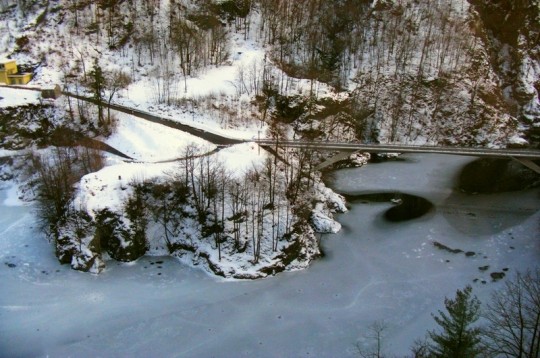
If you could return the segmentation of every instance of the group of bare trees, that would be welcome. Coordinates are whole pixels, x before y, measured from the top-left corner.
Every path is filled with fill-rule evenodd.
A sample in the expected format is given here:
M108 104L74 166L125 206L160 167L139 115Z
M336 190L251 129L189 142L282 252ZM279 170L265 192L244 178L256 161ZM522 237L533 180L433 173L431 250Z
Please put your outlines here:
M230 57L230 42L233 32L237 32L264 45L268 56L263 60L240 66L234 83L238 97L245 94L252 98L265 97L265 88L276 88L283 97L295 92L295 80L302 78L311 79L312 87L308 96L318 96L313 86L322 81L339 89L350 90L358 112L356 128L361 139L376 137L390 141L400 141L422 137L431 142L442 142L462 125L472 124L456 135L466 144L473 143L492 129L508 126L502 91L497 87L483 41L485 34L479 18L466 1L394 1L341 0L335 2L319 0L270 0L184 1L138 0L126 2L115 0L98 1L70 0L62 11L64 20L72 31L62 41L67 51L78 46L74 43L79 36L90 38L90 54L73 53L69 56L78 60L77 69L70 71L69 76L86 77L90 61L101 54L105 44L125 58L124 63L131 63L132 78L148 74L153 99L158 103L177 104L188 90L188 79L199 74L207 68L224 64ZM111 100L115 89L105 91ZM466 119L454 127L460 117ZM269 120L264 111L263 120Z
M365 1L346 1L337 2L319 1L257 1L261 14L260 28L258 29L259 37L266 43L273 46L272 56L282 69L293 76L320 80L331 83L339 87L344 84L343 80L352 44L354 40L353 29L361 25L358 21L363 18L369 3Z
M146 209L149 219L159 225L153 240L164 240L170 253L187 249L194 251L204 242L212 244L219 260L225 255L250 255L252 264L256 264L264 257L276 254L282 246L286 246L296 225L300 223L306 224L310 218L310 200L303 198L313 186L313 160L307 151L283 153L284 158L282 162L274 156L267 158L262 167L254 167L242 174L235 173L219 162L216 156L199 155L199 149L193 146L188 146L176 170L165 180L144 181ZM194 237L183 228L196 226L200 237ZM300 160L305 164L298 167L285 163Z
M72 202L75 189L74 186L80 179L83 175L97 171L104 166L103 159L100 152L94 149L75 147L56 147L50 155L31 155L30 174L36 182L37 196L37 212L44 230L47 234L56 239L58 235L58 228L67 218L73 210Z
M506 106L501 90L494 85L489 59L483 49L483 33L476 13L470 10L467 2L438 1L429 3L409 1L390 2L346 1L337 2L317 1L257 1L256 7L261 17L257 31L259 40L270 46L270 60L288 74L287 83L292 80L290 76L326 82L339 89L355 82L351 97L355 110L346 114L356 117L359 139L402 141L423 137L432 142L443 142L449 139L469 145L488 137L493 141L504 140L506 130L510 132L514 129L506 112ZM283 95L289 95L282 83L283 77L274 87ZM498 134L500 127L505 129Z
M132 78L136 69L145 66L147 72L154 80L154 96L157 102L170 104L179 95L180 79L184 78L183 91L187 91L187 78L196 74L204 67L221 65L229 58L229 40L224 5L219 6L211 1L201 2L195 6L184 1L163 2L159 0L141 0L126 2L115 0L105 0L94 2L79 0L70 0L65 9L67 13L63 20L69 21L71 31L68 35L67 42L71 41L78 36L85 36L90 39L91 58L101 54L101 48L106 47L119 52L122 57L131 60ZM77 74L82 78L84 68ZM234 16L245 16L241 11ZM81 62L87 60L81 56ZM228 11L233 11L237 6Z
M298 90L293 84L297 78L310 78L312 85L309 95L317 98L316 83L325 82L339 89L355 84L351 97L357 110L346 114L355 118L354 126L360 139L399 141L423 137L432 142L444 141L453 134L464 144L473 144L485 135L497 136L497 131L489 132L494 128L508 127L508 117L504 115L504 101L501 91L493 86L488 58L482 50L482 32L475 15L464 2L439 1L426 3L410 2L379 2L373 7L371 1L262 1L232 0L216 2L209 0L192 3L178 0L169 2L140 0L127 3L108 1L97 4L73 0L72 12L82 28L96 27L102 30L90 33L98 40L112 31L114 38L126 37L125 41L114 40L123 56L131 56L133 76L138 68L144 67L152 85L151 95L157 103L177 104L188 89L188 79L209 67L223 64L229 57L229 42L233 31L240 32L267 46L268 57L238 67L236 79L231 82L237 90L237 98L243 95L259 99L267 96L266 88L276 89L284 97ZM220 105L215 111L250 118L233 106ZM262 110L258 119L269 121L266 110ZM113 97L115 90L106 92ZM235 122L228 119L224 123Z
M168 177L142 181L134 184L137 194L142 196L141 205L132 208L139 213L134 217L145 218L144 225L153 225L152 237L148 237L149 243L164 242L170 254L178 254L186 250L195 252L204 244L210 244L217 253L218 260L222 259L223 255L250 255L252 264L257 264L261 259L277 254L282 247L286 247L296 226L300 223L307 224L310 217L306 212L304 200L298 200L301 189L314 183L307 180L312 173L302 170L294 170L292 166L282 163L275 158L268 158L262 168L254 167L242 175L227 170L214 156L200 155L198 147L188 146L185 150L183 158L174 172L169 173ZM288 157L291 161L296 154L291 152ZM196 234L190 230L194 227L198 229Z
M484 342L483 347L489 355L496 356L527 358L535 358L540 357L540 269L536 269L517 274L514 279L506 282L503 289L495 292L485 309L484 316L488 323L484 333Z
M299 219L292 203L299 194L300 171L296 172L275 158L268 158L262 168L254 167L241 175L232 172L217 161L216 156L198 156L198 149L191 146L186 148L184 157L176 170L165 183L148 182L144 185L149 188L147 200L152 219L161 226L159 237L164 239L170 252L187 247L197 248L197 240L212 240L213 246L217 251L220 260L224 251L231 255L244 253L252 255L252 263L258 263L262 256L277 252L280 246L279 242L286 239ZM202 238L186 237L181 229L194 221L200 229Z
M242 174L233 172L220 163L215 155L203 155L196 146L188 146L176 169L167 176L150 180L139 180L131 183L130 193L120 212L114 212L107 208L91 213L74 203L75 185L84 174L99 170L103 164L99 153L83 148L56 148L49 157L33 157L33 170L36 174L38 213L42 220L44 229L57 246L57 253L62 262L71 262L72 257L86 256L87 261L100 259L101 251L107 251L111 257L123 261L133 260L145 253L149 244L163 242L171 254L178 253L183 250L196 251L203 245L210 245L216 252L218 261L225 255L238 255L251 256L250 261L254 264L279 253L281 249L290 245L291 235L299 224L307 224L310 218L310 199L305 197L313 186L313 159L308 151L283 151L281 160L274 156L268 157L263 166L255 166ZM302 165L289 165L298 160Z
M257 1L261 14L259 37L266 43L273 45L273 58L282 68L305 78L316 78L322 81L342 85L357 73L374 77L391 74L415 73L418 77L431 76L459 69L467 60L475 46L477 39L464 30L467 20L459 12L461 6L447 2L437 2L423 3L405 2L389 3L381 2L373 8L370 1L348 1L331 2L319 0L315 1Z

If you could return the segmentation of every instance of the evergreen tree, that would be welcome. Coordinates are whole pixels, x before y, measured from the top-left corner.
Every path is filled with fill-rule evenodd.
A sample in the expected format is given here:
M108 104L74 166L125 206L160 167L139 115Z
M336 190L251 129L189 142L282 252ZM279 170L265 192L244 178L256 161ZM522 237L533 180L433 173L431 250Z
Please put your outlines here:
M93 93L93 99L95 100L98 107L98 125L104 125L103 103L104 91L106 84L106 80L102 69L99 64L97 57L94 61L94 65L92 69L89 73L90 79L89 87L90 87Z
M429 336L433 342L430 348L430 352L433 357L450 358L471 358L475 357L479 354L480 332L480 328L472 328L471 325L478 320L480 303L476 296L471 298L472 288L468 286L463 290L457 290L455 299L445 299L445 306L447 313L440 311L438 316L433 315L434 320L443 330L439 333L434 331L429 332Z

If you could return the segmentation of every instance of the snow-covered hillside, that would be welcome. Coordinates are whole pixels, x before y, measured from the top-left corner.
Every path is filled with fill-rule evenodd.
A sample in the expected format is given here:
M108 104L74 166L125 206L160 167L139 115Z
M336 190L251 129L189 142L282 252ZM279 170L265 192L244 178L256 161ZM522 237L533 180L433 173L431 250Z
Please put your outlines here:
M73 2L56 1L19 3L7 0L1 5L5 20L0 23L0 41L5 49L0 57L12 57L35 70L34 84L59 83L72 90L88 84L90 71L97 63L112 82L119 72L129 76L131 84L117 89L115 101L166 112L178 107L190 111L192 120L214 124L229 129L262 126L263 135L268 123L290 123L302 135L328 136L328 127L336 129L340 136L385 142L452 143L471 145L504 145L535 123L538 116L538 95L534 78L539 66L537 55L524 56L518 76L530 98L529 103L521 102L528 122L524 123L511 106L517 99L506 91L507 84L490 58L491 48L482 13L465 1L412 2L370 1L332 3L323 1L298 2L236 1L193 1ZM519 127L518 118L526 127ZM155 108L158 103L167 108Z
M495 3L472 0L470 1L478 12L479 17L485 30L485 44L492 57L491 63L499 78L498 82L510 107L510 112L518 118L530 138L537 143L540 139L540 48L538 41L540 34L540 2L536 0L520 2L512 1L504 1Z

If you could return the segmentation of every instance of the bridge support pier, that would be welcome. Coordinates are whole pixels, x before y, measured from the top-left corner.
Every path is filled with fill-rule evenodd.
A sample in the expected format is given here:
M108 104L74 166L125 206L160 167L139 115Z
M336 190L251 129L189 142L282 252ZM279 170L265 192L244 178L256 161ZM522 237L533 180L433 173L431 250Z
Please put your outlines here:
M525 158L524 158L513 157L511 158L520 163L539 174L540 174L540 166L533 162L532 160Z
M316 170L319 171L335 163L348 158L351 154L355 152L355 150L348 150L350 151L344 150L346 151L341 151L336 155L328 159L320 164L316 167Z

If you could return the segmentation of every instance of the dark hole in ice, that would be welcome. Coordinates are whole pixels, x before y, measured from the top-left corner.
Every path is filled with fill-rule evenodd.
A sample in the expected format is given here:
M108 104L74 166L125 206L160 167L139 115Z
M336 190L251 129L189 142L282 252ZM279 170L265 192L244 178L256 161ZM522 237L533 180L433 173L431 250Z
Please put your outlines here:
M495 193L513 191L517 191L533 187L537 187L540 183L540 175L516 161L507 159L482 158L474 161L466 165L462 170L459 176L459 188L463 191L469 193Z
M415 219L420 217L431 211L434 206L430 201L424 198L413 195L401 193L371 193L369 194L358 194L356 195L344 194L344 197L350 202L359 202L363 203L368 202L388 202L394 204L393 208L388 209L384 214L385 219L392 222L400 222Z
M395 222L405 221L413 219L420 217L429 212L433 208L433 204L431 202L424 198L406 194L401 194L401 202L387 211L385 214L385 218L390 221Z

